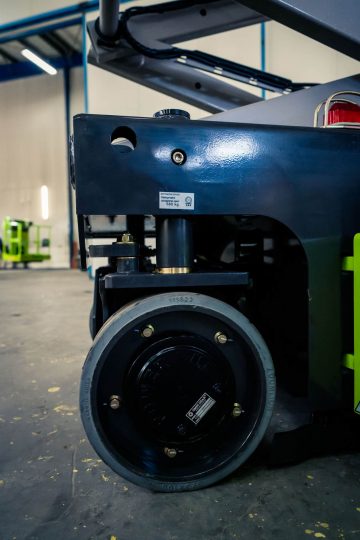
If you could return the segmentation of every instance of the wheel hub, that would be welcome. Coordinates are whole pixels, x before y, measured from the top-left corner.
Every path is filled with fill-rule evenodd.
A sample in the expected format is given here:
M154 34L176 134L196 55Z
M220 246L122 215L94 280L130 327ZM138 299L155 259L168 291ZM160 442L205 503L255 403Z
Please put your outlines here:
M217 351L215 346L194 336L179 336L175 338L167 338L155 343L144 351L136 360L130 372L127 383L128 395L132 403L138 424L152 432L165 444L184 444L192 440L201 439L218 424L231 409L235 393L234 379L223 355Z

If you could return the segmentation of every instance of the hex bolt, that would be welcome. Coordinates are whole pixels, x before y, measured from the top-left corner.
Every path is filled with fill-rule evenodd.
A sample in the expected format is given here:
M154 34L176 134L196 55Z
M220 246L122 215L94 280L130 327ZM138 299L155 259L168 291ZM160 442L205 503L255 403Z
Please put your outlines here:
M233 405L232 416L236 418L238 417L244 412L240 404L238 403L234 403Z
M145 338L149 338L153 335L155 330L153 326L150 324L146 326L145 326L141 332L141 336Z
M114 395L110 396L109 404L111 409L116 410L120 408L121 398L117 395Z
M185 162L186 158L186 156L184 152L180 150L175 150L172 154L172 158L173 162L177 165L181 165Z
M227 335L220 331L216 333L214 337L216 343L223 345L227 343L228 339Z
M172 458L176 457L177 453L176 449L172 448L165 447L164 450L165 455L170 458Z

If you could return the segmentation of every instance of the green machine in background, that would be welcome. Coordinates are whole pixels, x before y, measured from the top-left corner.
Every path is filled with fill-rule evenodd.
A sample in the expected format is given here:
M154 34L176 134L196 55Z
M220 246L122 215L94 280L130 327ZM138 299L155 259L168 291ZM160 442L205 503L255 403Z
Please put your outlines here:
M25 267L32 262L40 262L51 259L50 250L50 239L51 227L47 225L36 225L29 221L14 219L6 217L3 221L2 256L4 262L11 262L15 265L18 263L23 263ZM29 251L33 247L35 251Z

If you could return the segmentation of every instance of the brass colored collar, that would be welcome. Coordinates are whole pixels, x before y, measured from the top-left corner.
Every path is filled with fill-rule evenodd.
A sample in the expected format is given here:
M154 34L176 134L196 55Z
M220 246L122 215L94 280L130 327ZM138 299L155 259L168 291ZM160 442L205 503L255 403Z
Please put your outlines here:
M158 273L165 274L187 274L191 272L191 268L189 267L169 267L167 268L159 268L156 270Z

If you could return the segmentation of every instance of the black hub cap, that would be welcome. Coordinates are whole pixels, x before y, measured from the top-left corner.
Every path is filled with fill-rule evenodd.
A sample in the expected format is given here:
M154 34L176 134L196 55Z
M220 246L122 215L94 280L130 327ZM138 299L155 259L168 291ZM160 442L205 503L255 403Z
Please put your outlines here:
M165 444L182 444L200 439L206 436L219 424L226 414L230 414L235 392L235 381L226 359L212 344L193 336L181 336L174 338L167 338L155 343L140 354L131 370L127 386L127 392L138 426Z

